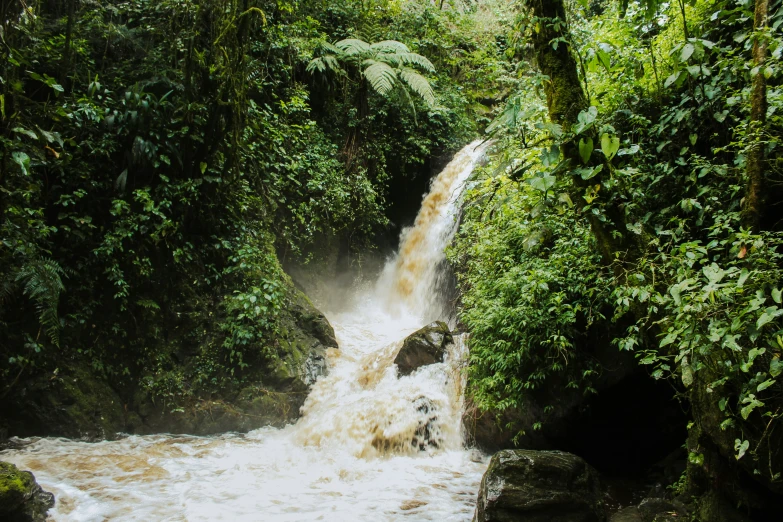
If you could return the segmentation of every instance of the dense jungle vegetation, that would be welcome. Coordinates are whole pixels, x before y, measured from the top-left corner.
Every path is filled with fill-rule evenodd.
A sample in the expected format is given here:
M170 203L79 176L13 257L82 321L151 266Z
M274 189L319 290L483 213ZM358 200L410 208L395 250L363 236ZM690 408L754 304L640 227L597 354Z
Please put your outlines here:
M783 185L781 64L783 12L780 0L560 0L480 1L378 0L331 2L316 0L0 0L0 402L36 378L52 379L78 365L131 395L138 387L179 407L248 383L250 368L282 357L282 324L296 289L282 267L317 266L335 258L357 265L396 228L395 199L413 198L440 160L478 136L494 140L490 160L471 177L459 233L448 253L459 282L459 320L471 339L468 394L473 402L519 436L544 427L562 395L599 396L606 367L595 346L629 356L647 379L669 383L688 416L687 471L671 488L690 499L716 491L734 507L759 511L783 496ZM527 425L515 419L535 402L543 413Z
M421 2L375 1L359 2L211 0L39 1L4 0L0 5L2 60L0 105L2 121L0 336L2 396L32 375L54 372L77 361L129 390L140 385L178 401L241 383L245 367L278 357L279 317L285 312L292 286L280 263L301 264L336 252L355 261L387 230L390 187L429 176L429 159L453 152L476 135L495 99L500 99L510 70L501 22L505 8L500 4L468 10ZM186 372L176 366L184 356L193 361Z

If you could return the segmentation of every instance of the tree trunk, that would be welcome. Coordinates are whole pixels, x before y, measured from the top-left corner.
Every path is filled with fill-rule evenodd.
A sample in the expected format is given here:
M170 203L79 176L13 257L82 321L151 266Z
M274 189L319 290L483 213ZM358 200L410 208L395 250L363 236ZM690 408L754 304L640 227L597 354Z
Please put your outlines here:
M750 145L748 150L746 167L747 185L743 211L743 225L757 232L760 228L762 215L764 207L764 154L763 131L766 118L767 106L766 81L763 70L766 58L768 44L763 32L767 24L768 0L756 0L755 5L754 25L755 37L752 51L753 67L758 71L753 78L750 102L751 106L749 132Z
M565 9L563 0L526 0L526 4L532 11L535 26L532 37L535 55L540 71L549 78L544 87L550 120L562 127L564 132L568 132L575 123L580 112L589 106L579 78L577 64L570 50ZM605 264L612 264L619 257L625 257L626 251L622 239L628 232L617 228L625 222L620 210L616 206L605 209L606 221L602 221L599 216L591 212L585 212L598 246L599 251ZM584 198L585 192L591 186L600 185L601 178L600 174L588 181L583 180L578 176L572 177L575 188L571 198L580 210L584 210L588 204ZM581 164L577 141L572 140L562 145L563 156L575 167ZM599 139L593 134L593 140L596 144Z
M65 39L63 52L60 69L60 76L59 80L61 85L66 89L70 89L70 85L68 85L68 74L70 69L72 49L73 30L76 0L69 0L67 10L67 21Z

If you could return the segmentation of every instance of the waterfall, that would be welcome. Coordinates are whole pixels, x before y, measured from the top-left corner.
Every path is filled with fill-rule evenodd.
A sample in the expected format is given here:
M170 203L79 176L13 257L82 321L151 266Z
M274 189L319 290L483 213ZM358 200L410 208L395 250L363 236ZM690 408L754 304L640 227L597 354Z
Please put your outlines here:
M413 226L403 230L398 252L386 266L377 286L379 298L384 299L388 307L398 311L404 310L426 320L445 319L441 277L443 276L442 264L445 259L444 251L456 231L456 220L460 199L465 182L484 153L488 143L477 140L462 149L433 181L430 190L425 196Z
M477 488L487 463L464 449L461 432L463 373L465 350L463 339L457 335L443 362L422 367L410 375L398 377L393 360L406 336L435 319L443 319L446 308L440 289L445 248L454 235L460 195L466 181L487 146L477 141L462 149L432 182L413 226L403 231L399 252L388 261L376 285L356 297L353 309L330 312L329 303L319 303L334 327L340 348L329 352L330 374L316 381L303 407L300 421L283 429L265 428L242 435L228 434L218 437L131 436L121 440L90 444L60 439L40 439L20 450L3 453L2 458L34 471L40 483L59 500L52 514L54 520L255 520L286 521L321 520L400 520L410 515L415 520L471 520Z

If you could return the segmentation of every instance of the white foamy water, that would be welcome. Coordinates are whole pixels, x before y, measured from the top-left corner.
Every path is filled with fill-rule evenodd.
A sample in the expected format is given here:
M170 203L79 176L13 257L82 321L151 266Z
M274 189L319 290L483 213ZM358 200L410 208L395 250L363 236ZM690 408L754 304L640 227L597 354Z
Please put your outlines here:
M463 149L435 180L413 228L404 231L399 254L389 262L375 288L357 297L352 310L329 314L327 302L324 309L337 334L340 349L329 352L330 374L319 379L308 396L299 421L282 429L264 428L249 433L207 437L161 435L128 437L94 444L52 438L33 440L21 449L0 453L0 458L34 472L40 484L58 498L50 519L58 521L146 520L163 521L239 520L254 521L385 521L402 520L469 521L472 516L476 494L487 461L464 448L461 427L462 396L465 347L461 337L450 348L445 362L423 367L408 376L398 378L393 360L404 337L445 313L439 292L437 265L444 259L443 250L454 232L454 215L462 185L484 151L476 142Z

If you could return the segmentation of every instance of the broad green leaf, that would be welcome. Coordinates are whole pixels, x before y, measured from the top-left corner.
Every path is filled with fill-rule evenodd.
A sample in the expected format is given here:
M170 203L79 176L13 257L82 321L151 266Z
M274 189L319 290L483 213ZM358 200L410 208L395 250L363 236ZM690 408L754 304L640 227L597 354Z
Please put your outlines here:
M756 324L757 328L760 329L764 326L772 321L776 318L783 314L783 310L782 310L775 306L772 306L767 308L759 317Z
M635 144L627 148L624 148L618 151L617 155L619 156L636 154L640 149L639 145Z
M33 131L22 127L16 127L11 130L16 133L23 134L35 140L39 139L38 138L37 134Z
M544 166L549 166L556 165L560 158L560 148L556 145L550 146L552 147L542 149L541 156L541 160Z
M741 403L746 404L740 411L742 418L746 420L749 416L751 412L757 408L764 406L764 403L760 401L756 398L754 394L749 394Z
M748 440L742 441L739 439L735 440L734 448L736 452L735 459L740 460L744 456L749 448L750 444Z
M603 165L599 165L592 168L580 168L575 170L575 173L578 173L582 179L587 180L591 179L600 173L603 169Z
M620 141L619 137L604 133L601 137L601 149L609 161L617 154L620 146Z
M680 61L685 62L691 57L696 47L691 43L687 43L682 49L680 55Z
M776 380L774 379L770 379L762 383L757 386L757 392L760 392L766 389L775 384Z
M772 377L776 378L783 373L783 361L778 357L774 357L770 363L770 367L769 372Z
M588 107L590 108L584 110L580 112L577 118L577 122L574 126L573 130L574 134L581 134L585 130L589 129L594 123L597 117L598 113L597 107L593 106Z
M528 180L531 187L541 192L545 193L555 185L556 179L554 176L546 175L542 177L534 177Z
M12 160L20 166L21 170L24 175L28 175L29 174L28 170L30 165L30 157L25 153L20 151L16 151L11 154Z
M764 354L767 350L764 348L754 348L749 351L748 356L748 360L744 363L740 367L743 372L748 373L750 370L756 358L760 355Z
M776 303L781 304L781 299L783 292L779 289L774 287L771 291L771 295L773 299Z
M589 161L594 148L592 138L581 138L578 145L579 153L583 163L587 164Z

